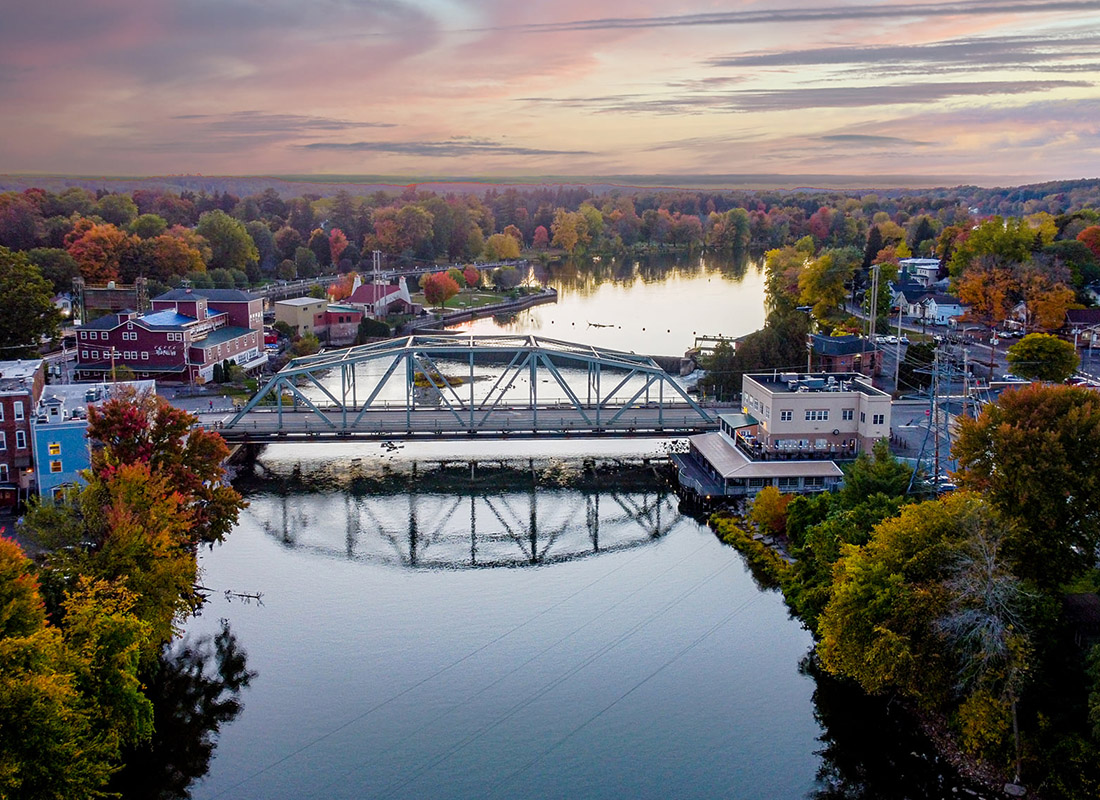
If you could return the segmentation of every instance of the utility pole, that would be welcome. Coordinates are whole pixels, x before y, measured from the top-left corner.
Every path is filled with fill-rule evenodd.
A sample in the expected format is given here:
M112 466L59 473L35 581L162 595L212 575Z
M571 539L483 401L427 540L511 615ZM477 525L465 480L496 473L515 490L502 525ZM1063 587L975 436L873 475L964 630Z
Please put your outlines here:
M938 402L940 371L939 350L937 349L934 356L932 392L930 407L929 425L934 428L933 441L933 462L934 466L933 479L938 481L940 473L939 456L940 445L939 438L938 413Z
M900 353L902 329L902 308L899 303L897 330L897 339L895 355L895 372L894 376L895 394L899 391L900 387L898 385L900 370L900 364L901 358Z
M963 347L963 379L964 387L962 409L963 418L968 416L969 387L969 380L968 369L969 371L968 358L969 350Z
M876 331L877 315L878 293L880 265L876 264L871 266L871 300L869 308L869 336L873 337Z

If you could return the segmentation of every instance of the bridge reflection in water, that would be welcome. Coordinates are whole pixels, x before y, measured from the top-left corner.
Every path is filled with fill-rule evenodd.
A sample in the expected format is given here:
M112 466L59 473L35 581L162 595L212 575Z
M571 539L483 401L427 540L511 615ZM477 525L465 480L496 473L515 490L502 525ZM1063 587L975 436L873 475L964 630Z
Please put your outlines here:
M683 518L677 510L678 496L665 485L644 489L534 487L523 489L463 488L448 492L437 487L420 489L413 485L384 494L349 491L251 495L249 513L259 520L267 534L284 545L324 556L367 561L414 569L454 569L538 566L644 546L667 535Z

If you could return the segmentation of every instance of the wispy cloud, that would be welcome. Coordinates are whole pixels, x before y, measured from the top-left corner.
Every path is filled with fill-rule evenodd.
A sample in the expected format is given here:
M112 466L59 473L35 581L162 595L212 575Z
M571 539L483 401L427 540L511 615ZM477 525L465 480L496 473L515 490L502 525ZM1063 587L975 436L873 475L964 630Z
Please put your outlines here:
M325 117L290 114L265 113L260 111L241 111L223 114L198 114L176 115L173 119L199 123L212 132L238 134L282 133L291 134L320 131L335 131L366 128L390 128L396 126L391 123L357 121Z
M923 44L863 46L844 46L757 53L707 59L705 63L708 67L727 68L833 66L854 65L860 72L872 67L876 74L925 74L931 70L942 71L946 69L968 71L1001 67L1016 68L1039 67L1047 69L1057 66L1069 72L1088 64L1064 63L1071 59L1100 57L1100 36L1067 34L1062 36L998 36L967 38Z
M785 111L816 108L851 108L930 103L956 97L1014 95L1068 88L1091 87L1093 83L1085 81L1051 80L1047 81L1005 81L939 82L861 86L832 86L784 89L768 89L637 99L610 96L566 98L520 98L528 102L548 103L603 112L671 114L714 112L758 112Z
M814 138L818 141L829 143L848 144L859 146L894 146L898 145L913 146L929 146L930 142L907 139L901 137L891 136L856 134L829 134L820 136Z
M350 152L375 152L432 157L445 157L450 158L477 155L526 156L586 155L591 151L579 150L560 150L524 147L486 140L464 139L454 139L446 141L429 141L327 142L316 142L302 145L302 149Z
M1017 0L1013 2L984 2L980 0L961 2L920 3L890 3L828 6L824 7L797 7L657 16L607 17L558 22L521 24L481 29L486 30L506 29L528 33L543 33L676 27L846 21L887 17L891 19L944 17L1065 12L1095 12L1095 0Z

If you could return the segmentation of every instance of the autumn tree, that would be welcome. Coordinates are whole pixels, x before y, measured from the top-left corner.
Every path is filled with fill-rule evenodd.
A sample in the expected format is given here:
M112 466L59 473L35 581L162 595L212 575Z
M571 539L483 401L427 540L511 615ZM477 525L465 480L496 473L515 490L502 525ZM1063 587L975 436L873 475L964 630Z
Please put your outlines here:
M801 273L814 254L814 243L812 237L803 237L796 244L771 250L765 254L766 293L766 302L772 311L793 309L799 303Z
M53 288L24 254L0 246L0 307L5 311L0 316L0 358L9 359L32 356L37 352L44 338L51 338L58 335L60 316L52 301Z
M201 251L190 244L186 239L170 233L166 233L141 243L141 247L148 255L149 271L145 274L151 278L165 282L171 282L192 272L204 272L206 268Z
M587 229L584 215L577 212L569 212L559 208L555 214L551 229L552 235L551 243L555 246L560 247L568 253L572 255L579 245L583 244L587 237Z
M1074 304L1077 294L1064 284L1059 282L1052 282L1040 275L1030 275L1022 284L1029 328L1050 331L1060 329L1065 323L1066 313Z
M806 264L798 276L801 304L813 306L814 316L819 319L827 319L842 307L847 295L845 285L854 273L854 263L829 250Z
M1088 388L1035 384L1003 393L995 404L987 405L976 419L962 418L952 453L960 465L956 477L960 487L983 492L1002 513L1019 523L1004 543L1004 551L1017 574L1044 587L1053 587L1095 566L1100 537L1100 395Z
M438 305L441 312L446 301L459 293L460 289L459 285L451 276L444 272L427 275L421 279L420 284L426 300L429 304Z
M1028 598L1020 581L1009 570L999 548L1012 525L979 496L965 492L902 509L900 515L877 524L865 546L845 546L835 566L831 596L817 624L821 638L817 650L827 671L856 680L865 690L873 693L900 692L929 709L955 709L964 747L977 754L997 756L997 745L1012 736L1015 725L1015 705L1031 665L1030 645L1026 634Z
M118 397L90 408L88 412L88 437L93 443L92 474L98 477L108 476L122 464L146 463L154 474L168 477L171 490L181 494L182 505L190 515L187 543L193 546L221 541L233 527L239 513L246 505L238 492L224 482L225 471L222 465L229 452L224 440L214 432L192 427L197 420L194 416L172 406L164 399L154 394L125 392Z
M482 274L476 267L468 266L463 269L463 276L467 287L476 288L481 285Z
M535 250L544 250L548 248L550 243L549 233L546 227L541 225L535 228L532 245Z
M500 261L518 259L520 255L520 247L516 239L505 234L493 234L486 240L483 252L484 259L491 261Z
M969 307L968 316L992 329L1006 319L1012 306L1013 298L1018 288L1013 270L990 259L982 259L972 265L957 279L957 293L961 302Z
M750 512L750 516L754 523L762 530L774 535L783 533L786 527L787 507L793 498L793 495L782 493L773 486L767 486L760 490L753 499Z
M66 249L79 265L82 277L90 284L104 284L109 281L118 279L139 240L111 224L96 224L89 221L85 221L73 230L66 239Z
M1096 259L1100 260L1100 225L1093 225L1084 229L1076 236L1076 240L1088 247Z
M830 598L818 622L819 643L817 650L827 671L856 680L866 692L879 693L895 690L932 708L950 697L956 665L933 624L948 613L952 597L945 584L970 529L983 527L991 510L974 494L959 492L938 500L904 507L899 515L877 524L865 546L844 545L835 566Z
M1011 372L1019 377L1031 380L1061 383L1073 375L1079 366L1080 360L1072 344L1052 335L1035 333L1028 335L1012 345L1007 352L1007 359Z
M7 247L16 250L26 250L38 246L46 232L46 224L39 206L28 195L12 192L0 193L0 246Z
M339 228L333 228L330 232L328 237L330 253L330 260L333 265L338 265L341 257L347 248L349 243L346 235Z
M259 254L255 244L243 223L220 210L213 210L201 215L195 231L208 242L211 252L208 268L236 269L247 273L250 266L258 264Z
M47 621L43 600L29 560L14 542L0 538L0 676L0 796L14 800L60 799L97 797L118 765L121 746L140 742L151 734L151 706L141 693L137 675L139 651L149 634L132 612L133 593L98 581L79 580L64 601L62 628Z
M525 243L523 233L515 224L508 224L501 233L514 239L521 251Z
M1023 219L1005 219L999 216L994 216L956 240L956 247L949 263L949 271L953 278L961 278L976 260L985 257L988 263L998 267L1002 267L1029 261L1036 244L1035 234Z

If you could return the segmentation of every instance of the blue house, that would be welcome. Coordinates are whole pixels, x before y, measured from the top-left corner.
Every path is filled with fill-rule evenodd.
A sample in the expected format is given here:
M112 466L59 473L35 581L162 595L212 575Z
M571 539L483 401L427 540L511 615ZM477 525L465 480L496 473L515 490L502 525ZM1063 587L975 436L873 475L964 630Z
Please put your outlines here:
M80 472L90 467L90 449L86 434L88 423L81 409L67 409L64 398L46 395L40 402L36 416L32 419L31 434L33 446L33 461L38 492L41 497L57 498L68 487L82 483Z

